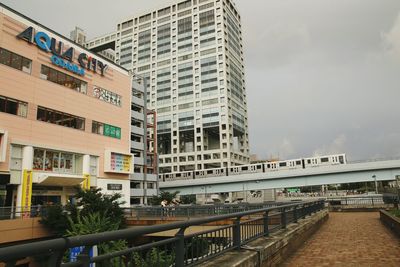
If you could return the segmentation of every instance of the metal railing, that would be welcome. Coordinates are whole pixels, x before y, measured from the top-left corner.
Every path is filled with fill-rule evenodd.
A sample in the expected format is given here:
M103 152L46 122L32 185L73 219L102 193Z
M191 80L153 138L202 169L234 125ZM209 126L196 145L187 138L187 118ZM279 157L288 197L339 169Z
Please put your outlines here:
M359 206L364 206L368 205L375 206L381 206L385 204L382 195L377 195L375 196L370 196L350 197L330 197L326 199L326 200L330 206L348 205Z
M199 217L221 215L253 210L278 206L288 204L288 202L266 202L264 203L257 203L227 204L198 205L183 205L162 207L158 206L142 206L136 207L124 208L125 216L129 218L133 218L137 220L153 218L164 220L170 218L185 218L187 219Z
M14 266L19 259L43 259L39 266L80 266L89 267L91 263L96 263L96 267L113 266L141 266L174 266L178 267L189 266L194 266L230 250L237 249L251 241L262 236L268 236L272 232L282 229L286 229L287 225L325 208L325 200L310 201L234 213L165 224L129 229L72 237L55 239L51 240L0 248L0 262L5 262L9 266ZM133 241L144 236L173 230L177 233L162 240L123 248L113 252L102 253L98 256L90 257L88 252L94 245L100 246L106 242L122 240ZM196 232L185 235L185 230L191 227L228 220L232 221L228 225L211 227L211 229L200 232ZM76 258L75 262L63 262L63 257L73 248L84 247L82 252Z
M44 211L44 206L31 206L29 211L23 211L22 207L0 207L0 220L7 220L21 218L28 218L39 217Z

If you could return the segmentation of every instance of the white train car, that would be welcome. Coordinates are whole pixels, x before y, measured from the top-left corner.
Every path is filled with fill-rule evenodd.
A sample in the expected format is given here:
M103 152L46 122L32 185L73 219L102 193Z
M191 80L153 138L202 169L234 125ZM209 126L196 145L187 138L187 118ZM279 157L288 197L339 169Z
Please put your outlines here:
M189 180L194 178L193 175L193 171L184 171L186 172L168 173L162 174L162 181L169 182L167 181L185 180Z
M347 164L347 162L345 154L338 154L334 155L320 156L316 157L304 158L304 162L305 168L310 167L314 167L332 165Z
M194 177L195 179L211 177L227 176L227 168L216 168L212 169L198 170L194 171Z
M256 164L247 165L233 166L228 168L228 175L235 175L253 173L260 173L264 172L264 168L263 163L258 163Z

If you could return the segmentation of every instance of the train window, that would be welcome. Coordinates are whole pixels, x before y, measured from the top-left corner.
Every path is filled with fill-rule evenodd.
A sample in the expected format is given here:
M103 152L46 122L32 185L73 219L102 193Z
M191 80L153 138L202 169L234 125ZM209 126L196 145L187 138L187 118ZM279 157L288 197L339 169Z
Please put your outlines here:
M261 169L261 165L257 165L257 169Z
M207 173L208 174L212 174L214 172L212 170L208 170Z
M270 168L270 164L267 164L267 168Z
M242 171L244 171L248 170L248 167L246 166L244 167L242 167Z
M339 161L342 165L344 162L344 157L343 156L339 156Z
M279 165L280 167L284 167L287 166L286 162L280 162Z
M181 175L182 174L178 173L177 172L176 177L181 177Z
M326 158L321 158L321 161L322 163L329 162L329 158L325 157Z
M307 161L308 164L311 164L311 160L309 158Z
M296 165L301 165L301 161L299 160L300 161L296 161Z

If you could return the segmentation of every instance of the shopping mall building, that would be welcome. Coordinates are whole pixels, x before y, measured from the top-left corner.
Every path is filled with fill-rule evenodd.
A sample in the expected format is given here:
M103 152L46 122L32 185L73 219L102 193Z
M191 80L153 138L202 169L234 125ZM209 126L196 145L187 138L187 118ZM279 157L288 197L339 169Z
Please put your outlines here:
M129 176L133 171L133 156L130 152L132 80L128 71L76 44L59 34L1 4L0 5L0 206L22 207L27 210L32 205L51 203L66 203L72 200L77 185L84 188L99 187L106 193L119 192L128 206L130 201L130 187Z

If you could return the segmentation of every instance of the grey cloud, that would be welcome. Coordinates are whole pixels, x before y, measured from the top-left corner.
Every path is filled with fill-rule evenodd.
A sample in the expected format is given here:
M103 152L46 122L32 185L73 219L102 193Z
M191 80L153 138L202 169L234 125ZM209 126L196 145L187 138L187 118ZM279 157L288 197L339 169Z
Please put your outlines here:
M242 28L245 53L246 83L248 101L251 153L257 153L261 157L278 156L282 158L293 158L309 156L316 152L345 152L351 160L400 156L400 114L398 110L400 75L400 61L396 56L400 55L400 1L396 0L236 0L242 19ZM92 37L114 30L117 22L134 14L162 5L166 0L121 0L112 2L89 0L84 1L72 0L67 1L55 0L2 0L8 5L66 35L76 25L83 27ZM64 12L52 12L60 9Z

